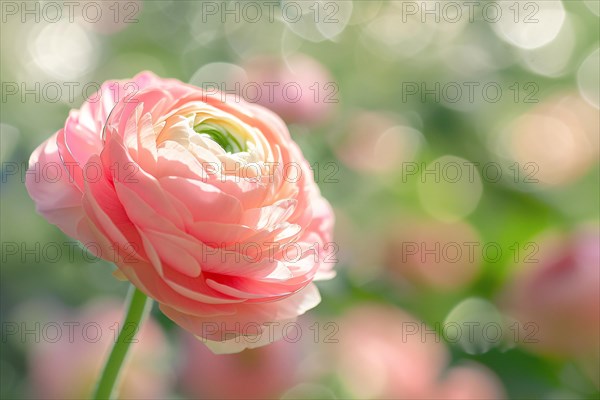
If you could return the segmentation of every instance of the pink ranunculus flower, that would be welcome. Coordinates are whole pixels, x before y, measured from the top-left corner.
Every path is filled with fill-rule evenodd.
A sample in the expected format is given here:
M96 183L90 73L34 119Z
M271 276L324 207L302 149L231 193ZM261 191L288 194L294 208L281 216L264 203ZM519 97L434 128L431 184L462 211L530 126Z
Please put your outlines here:
M63 128L32 153L26 186L40 213L66 233L85 243L93 243L102 257L117 264L119 274L158 302L162 311L175 322L204 340L216 352L233 352L266 344L278 338L283 324L317 305L321 299L313 281L333 277L333 266L323 252L331 238L333 214L329 203L321 196L308 164L283 123L277 116L260 106L235 102L221 94L207 94L200 89L173 79L163 79L145 71L129 81L108 82L78 110L72 111ZM44 179L49 164L62 168L60 179Z

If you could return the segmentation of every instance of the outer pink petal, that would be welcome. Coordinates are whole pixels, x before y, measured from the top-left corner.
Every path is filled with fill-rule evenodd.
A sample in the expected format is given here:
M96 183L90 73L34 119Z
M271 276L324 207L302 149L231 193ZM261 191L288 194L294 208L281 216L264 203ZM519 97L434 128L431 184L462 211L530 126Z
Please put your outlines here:
M232 315L212 316L195 315L183 313L165 304L161 304L160 308L166 315L179 325L201 338L220 342L252 332L266 337L257 338L255 343L263 345L279 339L271 331L271 327L281 327L282 323L293 320L315 306L320 302L320 296L316 287L311 283L306 288L283 300L267 303L256 304L244 303L235 305L236 313ZM246 341L240 339L224 342L225 348L220 348L219 352L235 352L243 350L244 346L239 346Z
M69 236L77 238L82 241L91 241L92 237L87 225L81 203L82 193L73 183L60 158L56 142L57 136L61 132L57 132L37 148L30 157L28 171L25 184L30 196L35 202L37 212L44 216L49 222L56 225Z

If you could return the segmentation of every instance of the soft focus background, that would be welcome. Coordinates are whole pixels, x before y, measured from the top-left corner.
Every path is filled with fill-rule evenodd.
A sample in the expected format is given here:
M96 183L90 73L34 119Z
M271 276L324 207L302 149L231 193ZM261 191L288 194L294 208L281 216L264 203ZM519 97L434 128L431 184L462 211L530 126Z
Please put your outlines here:
M284 342L234 355L216 357L154 309L151 321L142 329L123 383L122 398L490 398L597 399L600 387L599 129L599 1L471 1L426 1L287 1L225 2L133 1L1 2L1 243L1 398L82 398L89 394L119 322L128 285L113 278L113 265L95 258L36 214L23 184L27 160L33 149L62 126L70 108L77 108L105 79L128 78L143 70L210 88L218 87L269 107L282 116L313 166L319 186L334 207L337 219L335 241L326 254L338 260L337 279L319 284L324 301L293 328ZM266 82L278 82L271 97Z

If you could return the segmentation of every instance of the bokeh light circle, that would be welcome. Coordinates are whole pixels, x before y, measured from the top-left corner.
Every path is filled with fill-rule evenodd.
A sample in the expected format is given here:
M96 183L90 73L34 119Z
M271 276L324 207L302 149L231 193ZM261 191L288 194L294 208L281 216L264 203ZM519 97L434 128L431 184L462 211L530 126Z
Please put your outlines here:
M325 40L334 40L347 26L352 16L353 6L353 1L336 0L298 1L290 0L280 0L281 11L280 18L290 30L302 38L312 42L321 42Z
M502 39L515 46L525 49L531 49L540 47L549 43L556 38L563 24L566 14L561 0L546 0L544 1L519 2L505 1L496 2L500 11L498 21L491 24L496 34Z
M533 49L522 50L521 55L522 61L528 69L538 74L551 77L555 77L560 76L566 73L575 47L576 37L572 18L567 17L560 31L555 40L541 47Z
M577 81L580 93L585 100L596 108L600 108L600 49L596 48L592 53L588 55L579 68L577 75Z
M507 332L505 320L501 314L494 305L484 299L471 297L464 300L455 306L448 314L444 322L444 335L447 341L455 344L468 354L483 354L502 343Z
M446 155L420 167L420 177L417 188L419 198L424 209L431 215L437 219L447 222L457 221L467 216L477 207L483 192L483 186L479 171L475 165L467 160L456 156Z
M36 66L51 78L65 80L72 80L80 78L95 68L99 59L99 50L97 42L94 36L76 23L70 23L66 20L62 20L56 23L45 25L39 30L32 31L29 39L28 48Z

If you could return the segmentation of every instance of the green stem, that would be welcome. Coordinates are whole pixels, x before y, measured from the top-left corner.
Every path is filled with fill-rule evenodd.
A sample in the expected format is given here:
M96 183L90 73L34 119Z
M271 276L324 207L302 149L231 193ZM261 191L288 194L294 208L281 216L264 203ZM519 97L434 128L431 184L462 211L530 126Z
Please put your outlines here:
M145 316L148 315L152 305L152 300L132 285L128 295L129 304L126 316L110 355L107 361L97 386L93 399L111 399L115 397L118 378L131 343L137 342L133 337L139 330L139 328Z

